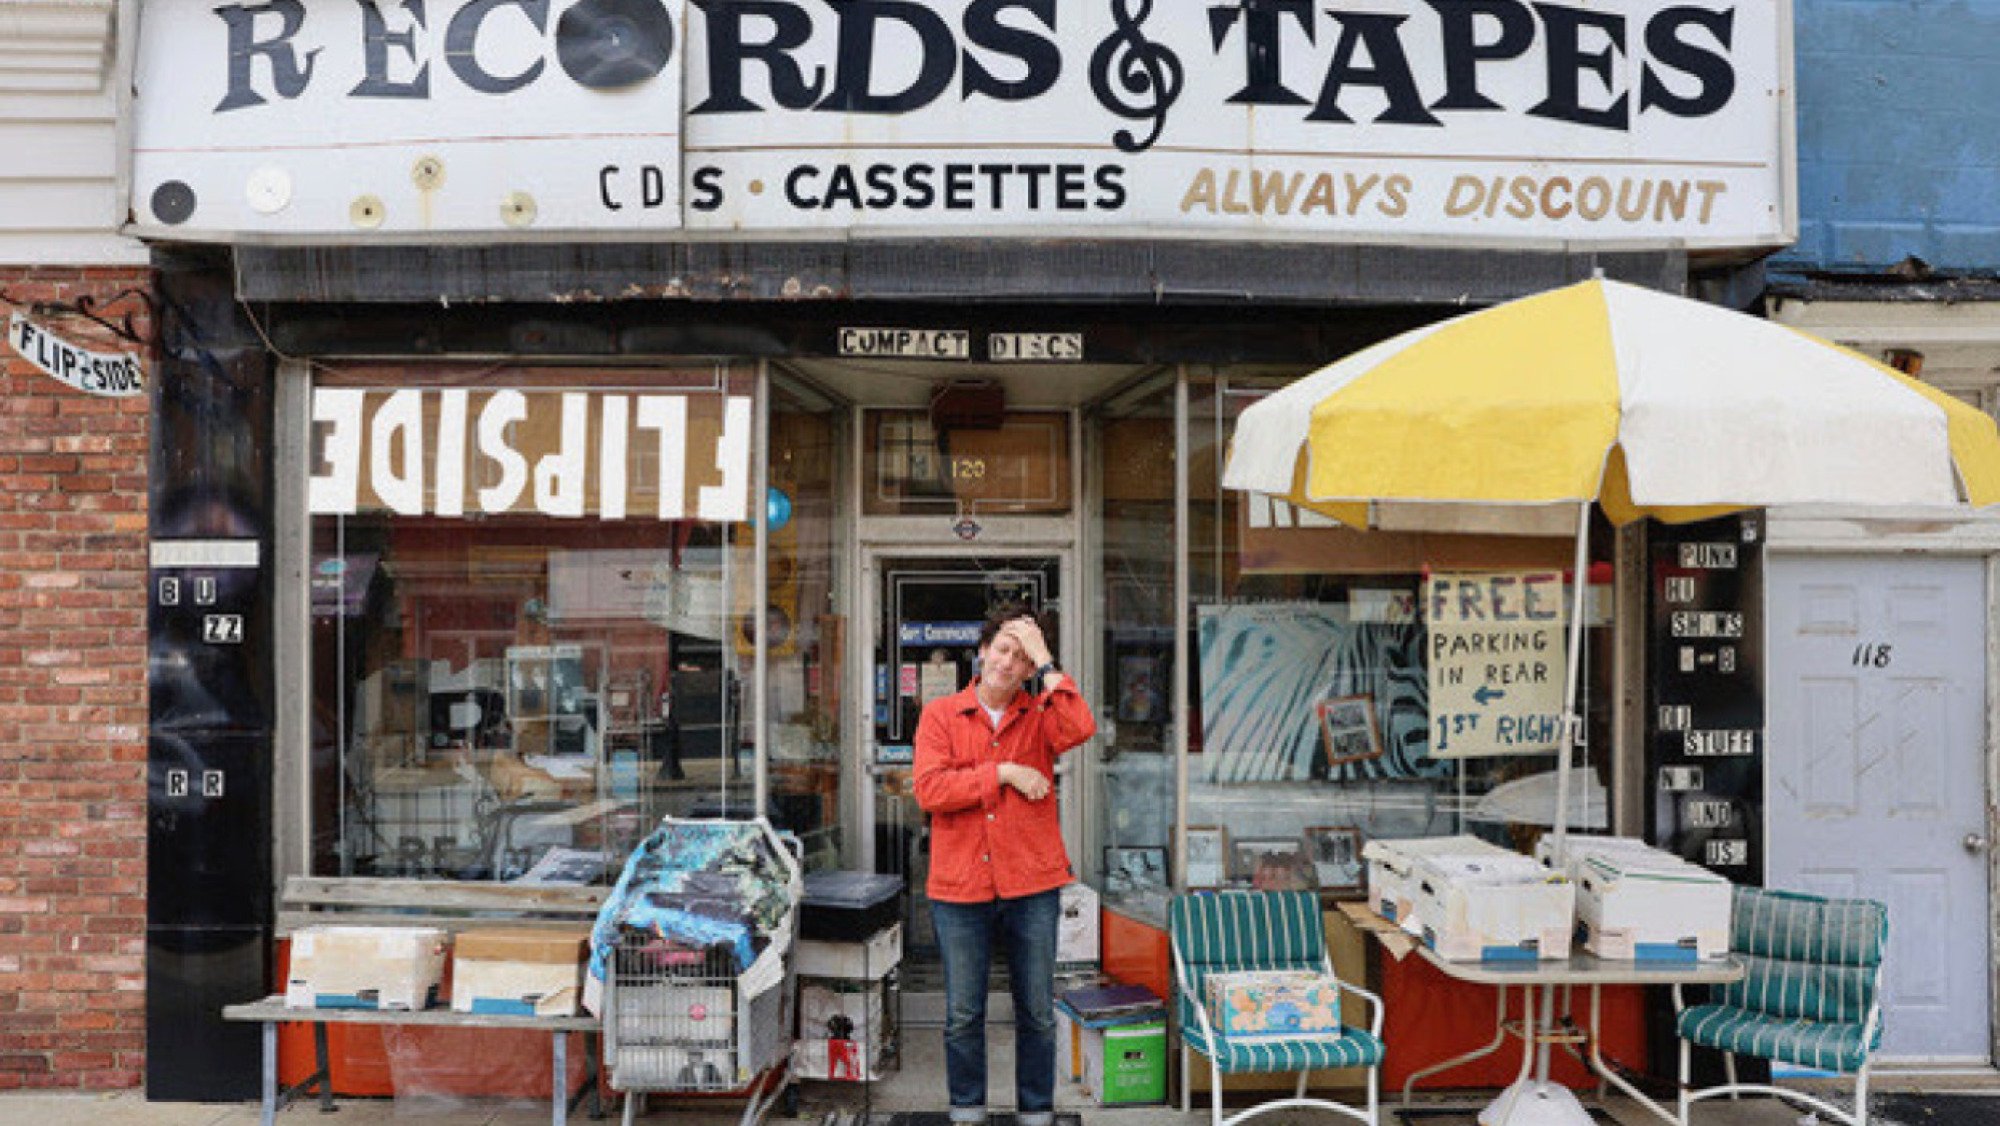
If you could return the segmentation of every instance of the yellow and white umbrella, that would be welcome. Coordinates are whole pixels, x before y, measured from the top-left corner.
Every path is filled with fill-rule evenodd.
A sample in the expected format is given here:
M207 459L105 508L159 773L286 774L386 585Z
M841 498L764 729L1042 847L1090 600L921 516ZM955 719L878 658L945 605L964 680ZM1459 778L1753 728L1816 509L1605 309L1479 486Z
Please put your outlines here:
M1596 501L1617 524L1648 516L1679 522L1746 508L1818 503L1893 506L1987 505L2000 500L2000 432L1983 412L1850 350L1779 325L1707 304L1599 278L1426 326L1363 350L1299 380L1243 411L1223 477L1225 487L1272 495L1361 527L1387 510L1459 511L1464 505L1558 507L1576 511L1578 575L1585 571L1588 505ZM1566 835L1577 660L1569 663L1555 828L1559 842ZM1569 647L1573 656L1580 643L1582 582L1577 582Z
M1631 285L1599 279L1518 300L1414 330L1322 368L1245 410L1239 422L1224 477L1225 487L1274 495L1360 526L1369 502L1546 505L1597 501L1618 524L1644 516L1686 521L1744 508L1810 503L1981 506L2000 501L2000 434L1985 413L1853 351L1771 322Z

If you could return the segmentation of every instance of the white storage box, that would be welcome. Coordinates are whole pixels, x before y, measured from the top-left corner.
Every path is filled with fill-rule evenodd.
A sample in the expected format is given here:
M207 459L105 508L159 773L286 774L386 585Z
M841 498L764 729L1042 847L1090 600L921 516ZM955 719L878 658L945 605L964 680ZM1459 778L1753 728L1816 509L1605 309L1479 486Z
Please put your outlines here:
M349 1008L412 1011L425 1009L435 1001L443 974L448 942L446 931L434 928L359 926L313 926L301 930L292 936L285 999L289 1008Z
M1512 855L1510 851L1468 835L1442 837L1385 839L1370 839L1363 844L1362 856L1367 862L1369 905L1376 913L1414 933L1421 933L1421 926L1415 917L1415 883L1411 878L1416 860L1421 856L1435 853L1465 855L1491 854Z
M1733 891L1729 880L1664 852L1648 856L1605 854L1588 856L1578 865L1577 908L1586 950L1603 958L1685 961L1720 957L1727 952Z
M1568 835L1562 857L1556 857L1554 834L1544 834L1537 841L1534 851L1535 858L1547 866L1575 878L1582 860L1596 855L1663 858L1677 860L1673 855L1657 849L1640 838L1591 835Z
M902 957L902 928L900 923L894 923L871 936L864 942L842 942L801 938L796 948L795 973L801 977L833 978L860 981L879 980L899 965Z
M1417 862L1413 876L1417 883L1417 916L1422 921L1424 941L1441 957L1451 961L1568 959L1575 921L1575 885L1525 856L1506 852L1500 856L1425 856Z

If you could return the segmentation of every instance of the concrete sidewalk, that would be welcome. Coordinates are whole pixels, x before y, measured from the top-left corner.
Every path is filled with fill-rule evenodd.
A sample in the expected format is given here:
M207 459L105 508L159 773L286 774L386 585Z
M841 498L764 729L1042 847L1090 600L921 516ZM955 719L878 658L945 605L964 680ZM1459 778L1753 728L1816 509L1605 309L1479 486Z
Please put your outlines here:
M0 1094L0 1124L7 1126L257 1126L257 1104L193 1104L189 1102L148 1102L138 1091L107 1094ZM456 1106L401 1106L391 1098L345 1098L331 1126L547 1126L549 1106L511 1100L502 1106L473 1102ZM1699 1109L1695 1126L1797 1126L1799 1113L1763 1099L1735 1104L1709 1104ZM1178 1106L1137 1106L1115 1110L1085 1109L1081 1116L1088 1126L1207 1126L1206 1110L1183 1115ZM734 1126L741 1110L690 1110L657 1106L639 1121L669 1126ZM766 1122L779 1126L793 1122L811 1125L849 1120L847 1111L809 1098L797 1119L774 1113ZM1355 1120L1307 1110L1286 1110L1257 1120L1269 1126L1330 1126ZM1610 1100L1605 1107L1621 1126L1665 1125L1623 1100ZM301 1104L277 1116L279 1126L311 1126L321 1119L315 1104ZM1478 1106L1478 1096L1435 1102L1427 1100L1419 1106ZM589 1115L581 1112L569 1120L576 1126L593 1126ZM1401 1126L1393 1111L1385 1108L1383 1126ZM615 1112L603 1122L618 1121Z
M942 1032L932 1028L912 1028L904 1034L902 1067L865 1090L853 1084L801 1083L801 1112L795 1120L775 1111L765 1120L775 1126L850 1126L863 1105L879 1113L944 1109ZM237 1104L148 1103L138 1090L98 1094L0 1094L0 1126L258 1126L260 1109L254 1101ZM548 1101L531 1099L485 1100L342 1098L327 1126L545 1126L552 1120ZM1079 1087L1063 1082L1057 1089L1058 1110L1080 1113L1086 1126L1205 1126L1210 1121L1204 1096L1197 1094L1191 1114L1174 1105L1107 1109L1092 1106ZM1704 1102L1694 1110L1694 1126L1798 1126L1802 1112L1770 1099ZM665 1126L735 1126L743 1112L741 1099L667 1103L656 1099L640 1121ZM1930 1092L1961 1091L2000 1092L2000 1075L1987 1070L1955 1076L1878 1074L1871 1077L1871 1091ZM995 1036L988 1044L989 1088L996 1099L1012 1097L1012 1036ZM1279 1111L1255 1120L1261 1126L1354 1126L1354 1120L1318 1110ZM1489 1090L1418 1096L1414 1109L1481 1108L1497 1094ZM1618 1126L1668 1126L1631 1099L1611 1097L1601 1105ZM1472 1116L1443 1118L1422 1116L1406 1122L1395 1115L1399 1093L1384 1093L1382 1126L1469 1126ZM278 1115L278 1126L315 1126L322 1121L315 1100L303 1100ZM1836 1103L1851 1084L1814 1088ZM570 1119L571 1126L598 1126L581 1107ZM620 1107L614 1101L604 1122L618 1122ZM1871 1116L1871 1126L1892 1126L1892 1119ZM1893 1126L1933 1126L1924 1122L1902 1122Z
M99 1094L0 1094L0 1124L7 1126L256 1126L259 1120L257 1104L148 1103L138 1091ZM426 1126L546 1126L551 1114L546 1103L517 1100L496 1103L480 1100L448 1105L436 1102L387 1099L342 1099L333 1126L381 1126L422 1123ZM1696 1109L1695 1126L1797 1126L1801 1113L1770 1100L1745 1100L1739 1103L1711 1102ZM1209 1115L1198 1104L1196 1112L1183 1115L1177 1107L1077 1108L1088 1126L1205 1126ZM730 1126L738 1121L741 1104L722 1104L709 1109L656 1105L639 1121L674 1126ZM773 1112L767 1123L847 1123L857 1108L845 1096L837 1103L815 1096L825 1088L811 1087L797 1120ZM1354 1121L1308 1110L1277 1112L1256 1121L1272 1126L1331 1126ZM1620 1126L1665 1126L1628 1100L1613 1098L1603 1105ZM289 1108L279 1116L280 1126L308 1126L320 1120L316 1105L310 1102ZM1475 1108L1483 1103L1482 1095L1474 1093L1457 1097L1419 1100L1418 1108L1448 1107ZM875 1111L941 1109L938 1105L919 1107L883 1106L878 1099ZM1402 1126L1389 1103L1383 1117L1383 1126ZM592 1120L582 1111L570 1119L575 1126L592 1126ZM618 1121L614 1106L606 1122Z

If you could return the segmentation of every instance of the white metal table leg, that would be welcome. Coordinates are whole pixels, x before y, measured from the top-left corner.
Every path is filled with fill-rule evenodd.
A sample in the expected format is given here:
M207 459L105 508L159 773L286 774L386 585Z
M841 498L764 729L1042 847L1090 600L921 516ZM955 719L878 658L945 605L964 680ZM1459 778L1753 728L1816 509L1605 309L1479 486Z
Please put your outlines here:
M1460 1066L1498 1051L1505 1041L1508 987L1502 985L1498 990L1494 1038L1486 1045L1448 1060L1413 1072L1407 1076L1402 1093L1402 1101L1405 1106L1411 1105L1415 1084L1421 1079Z

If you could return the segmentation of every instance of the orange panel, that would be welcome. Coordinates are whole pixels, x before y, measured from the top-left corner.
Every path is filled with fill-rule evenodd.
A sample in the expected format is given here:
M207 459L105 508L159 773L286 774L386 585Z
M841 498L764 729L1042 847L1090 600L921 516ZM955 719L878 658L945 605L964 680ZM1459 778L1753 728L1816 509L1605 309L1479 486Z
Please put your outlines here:
M335 1094L354 1096L423 1095L470 1097L549 1098L551 1036L540 1032L510 1032L430 1027L328 1024L327 1031L329 1062ZM284 1087L303 1082L315 1069L312 1027L304 1023L279 1026L279 1078ZM581 1034L571 1034L568 1057L570 1090L581 1084L585 1073L584 1044ZM289 969L289 941L280 940L277 953L278 980L282 983Z
M1169 936L1166 931L1124 916L1106 908L1101 911L1102 964L1105 973L1118 982L1145 985L1163 999L1171 996L1171 956Z
M1381 954L1380 962L1385 1012L1384 1037L1387 1051L1382 1074L1383 1091L1399 1091L1410 1073L1480 1047L1492 1041L1498 988L1452 979L1418 955L1398 960ZM1605 987L1601 1028L1605 1057L1641 1071L1646 1063L1643 987ZM1511 1037L1494 1054L1427 1078L1418 1085L1423 1088L1505 1087L1518 1076L1522 1058L1522 1042ZM1596 1079L1576 1060L1558 1048L1551 1055L1551 1076L1568 1087L1595 1087ZM1572 1017L1580 1028L1588 1025L1589 990L1573 990ZM1508 989L1508 1018L1522 1017L1525 991Z

